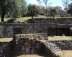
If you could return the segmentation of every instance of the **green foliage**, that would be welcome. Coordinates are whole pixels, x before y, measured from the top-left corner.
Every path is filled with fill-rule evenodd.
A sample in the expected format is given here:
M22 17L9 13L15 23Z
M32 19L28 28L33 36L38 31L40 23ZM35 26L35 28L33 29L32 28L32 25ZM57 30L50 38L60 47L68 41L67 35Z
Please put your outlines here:
M1 22L5 21L4 20L5 15L12 15L15 10L16 7L15 0L0 0L0 5L1 17Z
M38 11L40 15L44 15L45 11L45 8L40 6L36 7L38 8Z
M71 14L72 17L72 3L70 3L68 7L68 13Z
M10 12L13 11L13 10L15 6L14 1L12 0L0 0L0 7L1 15L1 19L2 23L4 20L4 16Z
M58 17L59 16L61 16L63 9L62 11L62 7L58 6L55 7Z
M34 15L35 17L38 13L38 10L36 5L29 5L28 7L28 11L27 15L32 17L32 20Z
M21 9L20 7L21 11L21 15L22 17L26 16L27 12L27 5L25 0L22 0L21 5Z
M67 10L68 9L68 5L70 2L70 0L62 0L64 8Z
M52 16L54 18L57 13L56 9L55 8L51 8L50 11L50 16Z
M22 17L26 15L27 11L26 1L24 0L18 0L20 1L16 0L15 3L16 3L16 7L13 15L16 15L13 17L17 18L15 17Z
M26 3L25 0L0 0L0 10L1 20L3 23L5 15L9 17L15 18L18 17L25 15L24 14L25 11L26 13L25 8ZM21 14L22 14L22 15L21 16Z

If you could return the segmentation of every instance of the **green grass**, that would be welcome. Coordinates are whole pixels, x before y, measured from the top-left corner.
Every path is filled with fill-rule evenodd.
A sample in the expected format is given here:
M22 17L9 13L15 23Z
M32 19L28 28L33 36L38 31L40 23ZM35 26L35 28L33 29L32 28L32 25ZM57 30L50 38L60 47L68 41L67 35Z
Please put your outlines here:
M17 21L23 22L29 19L31 19L31 17L20 17L22 18L17 18ZM36 17L34 15L34 18L45 18L47 17L39 15Z
M24 22L26 20L30 19L32 17L22 17L20 18L16 18L16 21ZM6 21L12 18L4 18L4 21ZM1 19L0 17L0 21L1 23Z
M31 17L20 17L22 18L17 18L16 21L23 22L29 19L31 19Z
M23 22L29 19L31 19L31 17L19 17L21 18L16 18L16 21ZM37 17L34 16L34 18L42 18L46 18L46 17L42 15L38 15ZM4 21L6 21L12 18L4 18ZM1 23L1 19L0 17L0 21Z
M16 21L23 22L25 21L32 18L31 17L20 17L20 18L16 18ZM46 16L43 16L43 15L38 15L37 17L34 16L34 18L47 18ZM55 17L56 20L57 18L72 18L72 17L58 17L57 16ZM6 21L12 18L4 18L4 21ZM52 18L52 17L48 17L48 18ZM0 18L0 19L2 19ZM1 20L0 21L1 22Z

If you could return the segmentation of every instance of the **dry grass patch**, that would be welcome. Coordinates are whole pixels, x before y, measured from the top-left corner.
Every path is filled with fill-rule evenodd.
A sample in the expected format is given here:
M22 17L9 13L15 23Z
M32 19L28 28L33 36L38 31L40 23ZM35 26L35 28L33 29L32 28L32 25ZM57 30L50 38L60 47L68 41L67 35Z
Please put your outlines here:
M62 53L63 53L63 57L72 57L72 50L63 50Z
M72 57L72 50L62 50L62 54L60 55L64 55L59 57ZM33 54L35 55L26 55L16 56L19 57L44 57L42 56L37 55Z
M34 55L23 55L19 56L16 57L42 57L44 56Z
M13 38L0 38L0 42L9 42L13 40Z
M72 36L51 36L53 37L49 36L48 39L50 41L62 40L72 40Z

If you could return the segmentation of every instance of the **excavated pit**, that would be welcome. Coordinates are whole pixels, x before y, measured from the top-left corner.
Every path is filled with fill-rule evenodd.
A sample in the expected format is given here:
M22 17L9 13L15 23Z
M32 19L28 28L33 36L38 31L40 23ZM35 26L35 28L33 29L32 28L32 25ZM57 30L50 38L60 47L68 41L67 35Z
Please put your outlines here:
M54 53L47 47L46 46L45 44L39 41L35 40L24 39L20 39L18 42L17 47L16 45L17 48L16 53L17 51L17 55L32 54L36 54L46 57L60 57Z
M39 36L39 34L35 35L37 36L35 40L35 36L34 36L35 34L34 35L32 34L32 36L34 36L34 38L28 38L29 36L27 38L19 38L15 36L14 39L9 42L6 43L6 42L2 42L0 43L0 48L2 48L2 49L0 49L0 52L1 52L0 55L1 55L0 57L16 57L21 55L29 55L29 54L32 55L32 54L36 54L44 57L63 57L61 56L61 49L54 44L48 41L47 38L44 39L44 36L43 39L40 39L40 37L38 37ZM28 34L26 34L27 36ZM40 35L40 36L42 36ZM31 36L31 35L30 36ZM38 37L38 38L37 38ZM2 52L1 51L2 51ZM58 53L57 52L58 52Z
M22 38L16 38L16 53L17 53L17 55L24 55L24 54L38 54L38 55L44 56L44 57L60 57L61 56L61 49L59 49L59 47L57 47L56 45L48 41L47 38L45 37L45 40L43 36L43 39L38 39L39 38L35 39L35 38L28 38L29 37L29 34L24 34L28 36L27 38L24 38L22 37ZM36 37L39 36L39 34L36 35ZM32 34L32 36L34 36L35 37L35 35ZM59 51L60 53L58 54L57 52ZM31 34L30 34L30 37L31 37ZM21 37L23 34L22 34ZM41 36L41 35L40 35ZM16 37L17 37L17 36Z

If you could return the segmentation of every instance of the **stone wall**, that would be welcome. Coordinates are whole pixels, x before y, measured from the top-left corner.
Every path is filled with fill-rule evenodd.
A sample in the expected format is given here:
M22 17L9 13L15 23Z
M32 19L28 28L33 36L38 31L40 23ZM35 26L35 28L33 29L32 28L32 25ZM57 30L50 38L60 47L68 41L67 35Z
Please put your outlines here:
M50 41L50 42L55 44L60 48L62 49L60 50L72 50L72 41L67 41L69 40L65 41Z
M27 20L27 23L40 23L53 24L72 24L72 18L47 18L49 19L43 18L33 18L35 19L31 19Z
M0 37L1 37L5 36L3 34L4 27L2 26L0 26Z
M14 50L11 50L11 44L7 42L0 42L0 57L12 57L12 51Z
M58 35L56 34L61 35L63 34L68 35L66 34L72 35L72 30L69 29L72 27L72 25L70 24L50 24L42 23L44 24L36 23L25 23L27 24L23 23L18 24L16 23L17 24L13 23L0 23L0 38L7 37L13 37L14 34L19 34L32 33L47 33L49 35ZM66 32L63 32L64 31Z
M17 34L14 36L18 39L22 38L26 38L27 40L27 38L33 40L33 39L38 40L48 40L48 37L46 33L36 33L32 34Z
M18 43L16 44L16 53L17 55L25 55L25 54L38 54L38 55L41 55L45 57L59 57L60 52L59 54L56 54L55 51L59 52L58 51L62 51L57 49L57 46L56 45L53 46L52 44L50 44L48 41L47 43L44 44L44 43L41 42L42 41L32 40L32 39L28 39L28 38L26 39L26 38L21 38L18 40ZM53 47L53 49L51 51L49 47ZM49 44L49 47L46 46ZM54 49L55 51L52 51Z
M11 26L2 26L1 24L0 29L0 36L1 38L6 37L13 37L13 27Z
M28 55L31 54L36 54L41 55L45 57L47 56L48 57L59 57L59 55L56 55L54 52L53 54L53 50L52 52L49 47L46 47L49 42L45 43L45 44L42 42L35 39L32 39L28 38L30 39L26 38L18 38L20 39L17 38L15 37L12 41L8 42L0 42L0 57L16 57L16 56L28 54ZM51 47L52 46L53 47L50 43L49 46ZM58 51L56 48L54 49ZM17 43L16 41L18 39ZM56 46L55 44L54 48Z
M7 24L0 24L0 36L1 38L6 37L13 37L13 34L19 34L32 33L47 33L47 27L48 29L47 25L43 24L22 24L24 23L20 24L11 24L5 23Z

